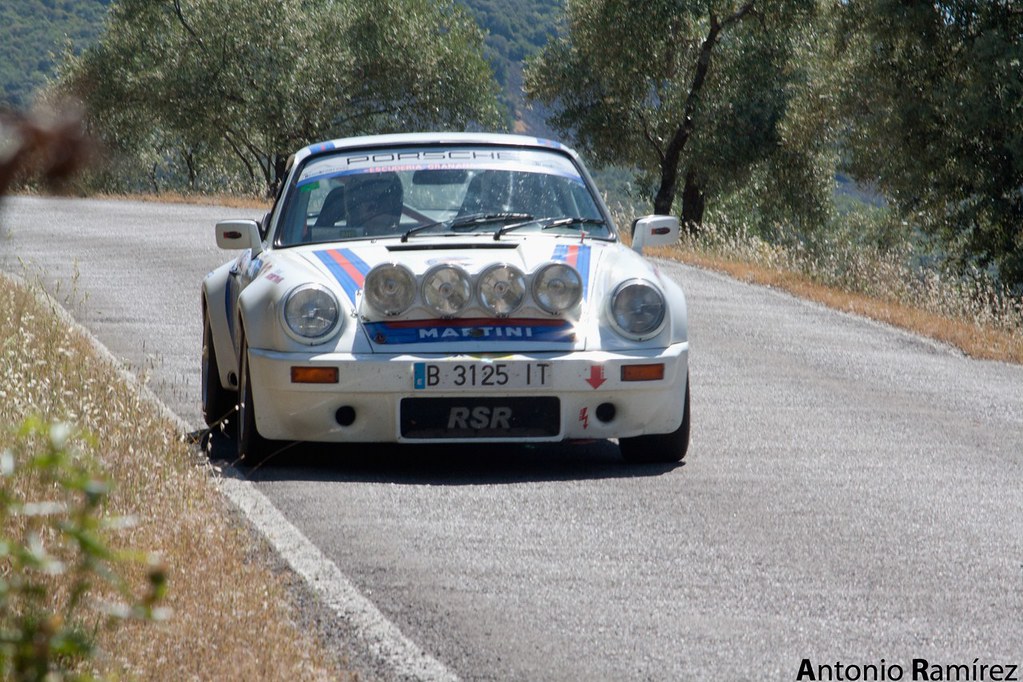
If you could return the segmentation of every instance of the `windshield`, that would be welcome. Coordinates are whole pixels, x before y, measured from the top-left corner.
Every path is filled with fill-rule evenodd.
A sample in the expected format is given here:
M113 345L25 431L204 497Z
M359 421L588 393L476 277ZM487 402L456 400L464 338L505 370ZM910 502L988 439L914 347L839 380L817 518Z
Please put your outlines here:
M581 234L608 240L613 235L578 168L570 158L553 151L483 146L436 147L432 146L342 153L316 157L302 168L291 185L275 241L280 246L393 236L404 240L441 235L489 234L499 239L510 233Z

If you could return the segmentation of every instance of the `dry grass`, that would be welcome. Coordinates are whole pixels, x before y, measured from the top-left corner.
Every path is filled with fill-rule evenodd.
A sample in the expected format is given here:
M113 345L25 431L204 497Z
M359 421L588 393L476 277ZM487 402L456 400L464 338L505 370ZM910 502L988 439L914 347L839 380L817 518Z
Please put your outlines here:
M976 358L1023 364L1023 331L1012 332L990 324L986 325L938 314L894 300L885 300L824 285L799 272L778 270L746 262L735 261L689 249L666 250L659 254L701 267L725 273L739 280L774 287L836 309L860 315L920 334L949 344Z
M913 270L906 266L905 252L879 253L836 242L825 258L814 257L803 251L771 244L740 231L725 233L710 226L698 238L684 238L680 245L651 250L651 254L722 272L740 280L777 288L836 309L861 315L947 343L975 358L1023 364L1023 300L996 290L991 282L981 276L969 281L946 277L933 270Z
M89 198L113 200L151 202L208 206L224 206L234 208L259 209L270 210L273 202L269 199L252 196L232 195L187 194L172 192L164 192L159 194L103 195L94 195Z
M222 206L234 208L257 209L270 210L273 201L264 197L237 195L170 192L162 192L157 194L149 193L115 194L94 193L88 195L88 199L116 201L129 201L206 206ZM12 195L30 196L38 194L38 189L30 187L22 187ZM54 195L53 190L47 190L47 195Z
M352 677L296 621L285 579L269 570L269 560L217 491L205 463L141 394L139 388L121 380L115 367L97 357L88 341L74 331L34 293L0 276L0 450L11 446L17 426L29 415L66 422L95 436L94 444L80 443L114 483L108 513L137 518L137 524L112 537L113 544L159 555L169 571L171 619L161 623L134 623L99 634L100 655L95 659L96 673L117 678L151 680L283 680L348 679ZM144 567L138 566L133 580L143 581ZM45 500L46 490L36 491Z

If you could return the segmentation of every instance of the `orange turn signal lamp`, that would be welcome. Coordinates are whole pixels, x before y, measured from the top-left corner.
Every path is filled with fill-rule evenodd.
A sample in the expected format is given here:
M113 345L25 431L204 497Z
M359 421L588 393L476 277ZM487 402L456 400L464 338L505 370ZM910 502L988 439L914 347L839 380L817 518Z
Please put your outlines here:
M665 367L663 363L650 364L624 365L621 368L621 381L652 381L663 380L665 373Z
M339 375L338 368L334 367L305 367L293 366L291 369L291 379L292 383L316 384L336 384L339 380Z

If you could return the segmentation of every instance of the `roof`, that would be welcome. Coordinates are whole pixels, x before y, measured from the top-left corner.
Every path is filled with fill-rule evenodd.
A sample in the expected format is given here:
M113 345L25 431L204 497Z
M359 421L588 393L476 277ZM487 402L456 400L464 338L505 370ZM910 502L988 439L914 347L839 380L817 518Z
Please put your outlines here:
M388 147L408 145L439 144L437 145L466 144L497 145L554 149L564 152L577 159L574 151L558 142L541 138L522 135L489 133L443 132L421 132L413 133L362 136L343 138L312 144L298 151L295 156L295 162L300 161L311 155L332 151L372 147Z

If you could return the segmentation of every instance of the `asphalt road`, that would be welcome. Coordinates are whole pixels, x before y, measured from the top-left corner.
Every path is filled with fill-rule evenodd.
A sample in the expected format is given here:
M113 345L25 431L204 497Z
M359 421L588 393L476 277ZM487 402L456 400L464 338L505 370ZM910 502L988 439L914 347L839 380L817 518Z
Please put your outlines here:
M614 444L526 448L376 448L340 454L307 448L291 460L247 472L259 488L409 639L465 680L820 680L820 665L853 679L951 679L947 666L972 666L975 680L979 665L1023 666L1023 367L967 359L944 346L878 324L682 265L661 263L686 289L690 307L693 437L689 456L681 467L623 465ZM0 268L60 286L59 299L73 291L68 307L118 358L147 375L150 387L182 418L199 429L199 285L205 273L230 256L215 248L212 225L220 217L244 217L247 211L144 203L15 198L0 213Z

